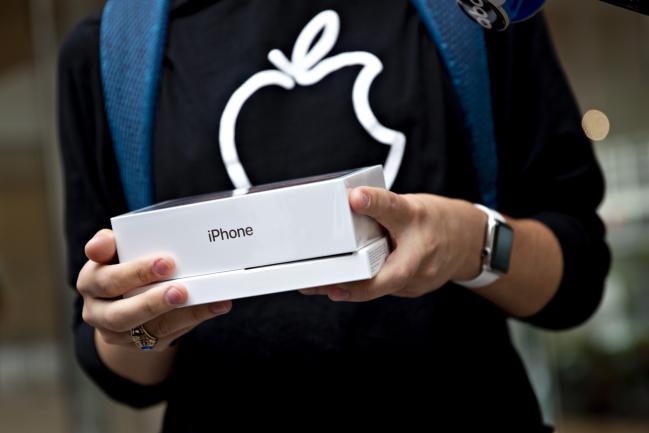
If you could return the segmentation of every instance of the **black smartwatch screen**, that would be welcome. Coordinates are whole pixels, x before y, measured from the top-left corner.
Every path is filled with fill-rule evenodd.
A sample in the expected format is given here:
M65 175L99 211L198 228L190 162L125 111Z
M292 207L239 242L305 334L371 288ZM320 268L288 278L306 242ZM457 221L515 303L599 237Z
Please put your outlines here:
M513 241L513 228L507 224L501 223L497 223L495 229L493 247L491 257L491 268L496 271L505 274L509 271Z

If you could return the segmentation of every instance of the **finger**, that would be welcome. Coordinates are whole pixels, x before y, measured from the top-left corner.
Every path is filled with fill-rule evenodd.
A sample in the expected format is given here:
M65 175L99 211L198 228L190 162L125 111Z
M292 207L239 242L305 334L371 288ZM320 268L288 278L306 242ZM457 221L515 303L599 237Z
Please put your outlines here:
M383 267L373 279L341 284L326 293L332 301L341 302L364 302L369 301L401 291L407 287L415 275L419 267L419 262L418 255L413 253L402 247L400 247L393 252L387 259Z
M325 285L327 286L323 286L301 289L300 288L299 292L306 296L321 295L327 295L329 294L331 290L335 289L338 285Z
M124 332L148 322L185 304L188 296L186 288L176 284L171 285L160 285L133 297L111 301L89 298L84 302L83 319L92 326L116 332Z
M384 189L368 187L359 187L354 189L350 193L349 200L353 211L359 214L370 216L378 222L392 233L398 233L406 227L411 215L412 210L407 198Z
M407 288L390 295L395 297L400 298L412 299L417 298L428 292L432 290L431 285L423 289L415 287L407 287Z
M226 301L211 304L201 305L196 307L172 311L141 326L152 336L158 339L158 345L164 348L169 346L170 343L189 332L204 321L226 314L232 309L232 301ZM128 346L134 345L134 341L131 335L131 330L118 332L105 329L98 328L99 333L107 344L115 345Z
M85 246L85 253L89 260L103 264L108 264L114 262L116 258L116 248L114 235L111 229L101 229Z
M140 351L140 350L135 343L130 331L120 332L116 332L103 329L97 329L102 339L106 344L130 348L134 351ZM154 350L163 350L169 347L176 340L194 329L198 325L194 325L179 330L163 338L159 338L158 341L154 347ZM145 325L145 330L154 336Z
M82 294L107 299L118 297L133 289L145 286L171 277L175 266L172 257L153 257L140 259L124 263L112 265L103 265L94 267L94 271L84 272L78 283L78 289ZM88 265L92 268L92 264Z
M180 330L166 337L159 342L159 344L154 347L154 350L160 351L168 349L171 346L176 344L178 339L195 329L198 324L196 324L189 327Z
M165 338L176 333L180 330L196 326L205 321L228 313L232 307L232 301L225 301L216 303L175 310L157 318L149 322L144 325L145 329L151 334L159 338Z
M155 351L163 351L176 344L180 338L187 334L196 328L198 324L194 324L194 325L184 328L164 338L160 339L153 349ZM132 341L131 339L131 343L135 346Z

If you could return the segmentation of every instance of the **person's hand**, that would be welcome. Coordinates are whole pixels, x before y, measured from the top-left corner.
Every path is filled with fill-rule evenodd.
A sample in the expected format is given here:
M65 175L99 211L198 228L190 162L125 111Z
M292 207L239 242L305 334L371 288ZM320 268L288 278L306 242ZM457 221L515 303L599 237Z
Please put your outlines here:
M204 321L228 313L233 305L230 301L185 308L178 308L185 304L188 296L186 288L174 282L156 287L134 297L122 299L122 295L134 289L169 278L173 274L174 264L172 258L164 256L145 258L127 263L115 264L116 248L113 233L109 230L101 230L86 244L85 253L89 260L82 269L77 280L77 289L84 299L83 320L96 329L96 334L108 344L122 346L138 350L130 335L130 329L143 325L147 332L159 339L153 350L164 351L169 348L171 343Z
M416 194L400 195L379 188L361 187L351 191L349 196L351 208L354 212L372 217L389 231L393 249L379 273L371 280L300 290L304 295L327 295L331 300L356 302L372 300L387 295L406 297L418 297L438 289L450 280L469 280L479 275L486 222L486 216L469 202L427 194Z

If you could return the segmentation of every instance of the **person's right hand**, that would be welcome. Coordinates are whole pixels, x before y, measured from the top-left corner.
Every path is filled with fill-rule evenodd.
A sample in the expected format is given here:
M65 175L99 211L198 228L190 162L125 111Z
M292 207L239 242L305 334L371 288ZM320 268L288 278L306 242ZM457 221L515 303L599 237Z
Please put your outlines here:
M228 313L233 304L229 301L178 309L187 302L187 290L178 283L163 284L131 298L122 299L122 295L134 289L169 278L173 274L174 264L172 257L158 256L115 265L116 247L113 232L106 229L98 232L85 246L85 253L89 260L82 269L77 280L77 289L84 299L83 320L93 327L107 344L123 346L138 350L130 335L130 330L142 325L149 334L159 339L153 350L158 351L166 351L172 342L206 320Z

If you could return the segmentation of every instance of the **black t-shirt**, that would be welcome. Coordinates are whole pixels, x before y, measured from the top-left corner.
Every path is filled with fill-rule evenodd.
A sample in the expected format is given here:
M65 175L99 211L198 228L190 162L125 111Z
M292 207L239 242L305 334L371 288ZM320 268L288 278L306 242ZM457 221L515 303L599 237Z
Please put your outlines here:
M385 163L390 147L376 140L363 125L366 115L356 113L367 103L380 125L407 135L406 150L398 178L394 191L428 191L446 195L471 196L473 188L470 170L452 170L452 167L471 167L458 110L445 108L455 103L434 46L413 7L406 1L383 0L367 1L272 1L213 1L196 16L189 1L175 11L163 66L154 153L155 175L156 199L163 200L187 195L233 188L223 164L219 143L225 108L236 93L243 90L248 96L236 116L234 135L240 159L252 183L257 184ZM268 60L269 52L278 48L290 61L297 40L308 32L307 26L318 21L325 23L327 36L315 37L313 43L322 46L336 42L330 51L322 50L321 60L309 69L325 68L335 70L309 85L297 85L289 90L259 75L279 69ZM382 68L381 74L368 76L368 56L374 57ZM170 170L195 176L200 182L184 182L168 174ZM353 90L370 86L370 92L354 99ZM329 31L337 17L340 28L338 35ZM452 147L445 146L447 141L458 143ZM187 12L191 19L181 19ZM312 47L311 56L319 49Z
M236 422L264 421L274 425L291 424L293 414L309 416L323 423L350 418L368 428L392 418L438 429L453 421L454 432L471 425L503 431L544 432L536 399L508 335L506 314L471 291L450 284L418 299L385 298L361 304L333 303L325 298L289 293L237 300L231 314L206 322L182 338L173 374L163 385L142 387L117 376L103 365L95 350L92 328L81 320L82 299L77 299L74 324L76 352L82 366L111 397L134 406L145 406L165 399L168 403L164 426L166 432L198 432L218 429L218 419L245 408L250 415ZM328 9L340 19L340 33L327 58L354 52L352 59L377 58L384 69L371 81L368 104L380 125L406 135L406 149L393 189L397 192L426 192L475 201L479 199L460 109L443 62L413 6L405 0L190 0L173 2L154 133L154 183L156 201L232 188L218 149L223 112L234 93L259 72L278 69L266 58L271 50L280 49L289 60L298 36L312 19ZM603 181L590 145L579 128L579 114L551 47L542 18L538 17L500 34L489 34L488 43L500 168L499 177L500 210L516 217L534 218L546 224L558 237L566 259L562 286L548 306L529 322L554 329L576 325L592 314L599 301L609 261L602 225L595 212L603 193ZM287 89L277 85L256 86L237 112L234 134L241 161L254 184L385 163L389 147L375 139L356 110L353 90L364 66L342 66L311 84ZM83 246L97 230L109 226L109 218L126 210L103 106L98 57L98 19L87 19L73 32L62 49L59 80L61 145L66 176L66 221L71 285L84 262Z

